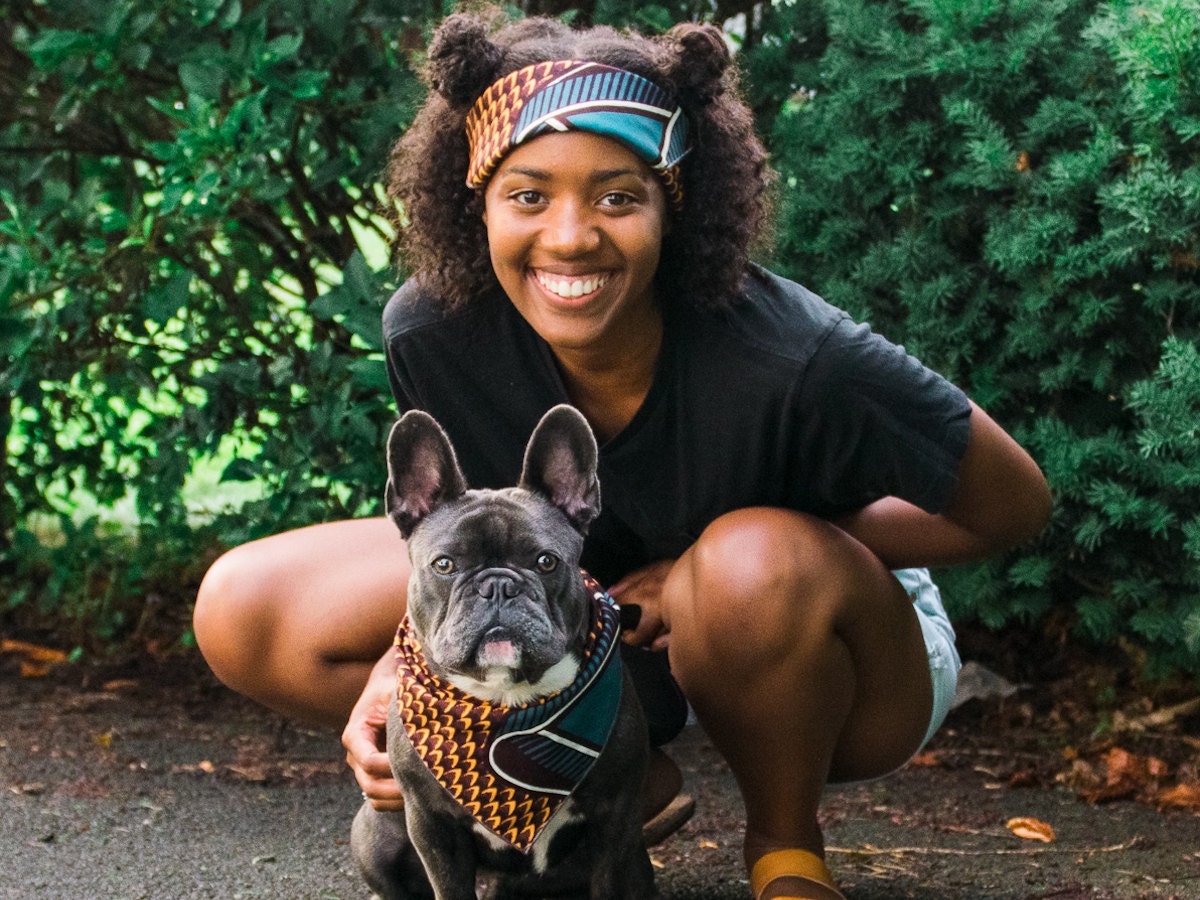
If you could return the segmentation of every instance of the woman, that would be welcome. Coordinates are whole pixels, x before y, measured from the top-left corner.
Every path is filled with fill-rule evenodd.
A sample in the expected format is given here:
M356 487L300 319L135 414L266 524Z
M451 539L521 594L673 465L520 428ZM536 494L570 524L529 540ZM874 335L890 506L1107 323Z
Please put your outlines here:
M494 28L483 18L459 14L444 21L429 48L430 98L397 148L389 178L408 220L398 239L413 274L384 313L390 375L399 408L424 407L447 428L472 485L515 484L525 440L545 409L566 400L584 412L600 441L604 511L590 532L584 562L623 605L640 607L640 623L624 637L656 745L678 732L688 703L735 775L746 806L745 858L755 898L840 898L824 860L817 805L827 782L880 777L905 763L939 726L953 695L959 659L936 590L921 567L982 558L1024 542L1044 527L1051 501L1039 469L1005 432L952 385L804 289L748 264L748 248L765 221L767 168L719 31L687 24L656 40L534 19ZM343 741L362 789L382 809L401 802L381 748L385 702L395 683L389 641L404 609L407 561L391 523L382 519L319 525L235 548L212 567L196 606L196 635L215 672L229 684L287 714L346 724ZM666 805L679 777L660 754L646 793L648 814Z

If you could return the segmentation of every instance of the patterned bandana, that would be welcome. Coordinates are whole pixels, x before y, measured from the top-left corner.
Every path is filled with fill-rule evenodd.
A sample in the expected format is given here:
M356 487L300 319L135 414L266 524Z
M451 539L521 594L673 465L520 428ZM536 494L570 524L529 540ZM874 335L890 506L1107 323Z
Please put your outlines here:
M596 581L584 573L585 585L592 594L593 619L582 664L574 681L565 690L518 707L502 707L468 695L432 673L405 617L395 639L398 667L398 709L406 732L418 755L448 793L481 825L521 851L528 851L540 831L587 775L610 735L621 700L622 680L619 652L617 606Z
M476 102L465 121L471 156L466 184L474 189L484 187L506 154L515 147L541 134L583 130L617 140L650 165L662 180L672 203L677 207L683 201L678 165L689 150L687 118L663 89L634 73L598 63L570 60L538 63L508 74L490 86Z

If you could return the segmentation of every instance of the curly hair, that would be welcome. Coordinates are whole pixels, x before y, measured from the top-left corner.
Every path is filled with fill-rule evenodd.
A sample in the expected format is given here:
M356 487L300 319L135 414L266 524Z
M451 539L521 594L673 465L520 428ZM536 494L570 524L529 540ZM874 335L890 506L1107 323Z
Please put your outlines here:
M497 10L482 13L456 13L443 20L432 37L424 74L431 92L415 120L396 145L388 164L388 193L400 206L397 243L401 260L449 307L457 307L498 284L489 257L481 193L465 186L469 152L464 120L476 99L499 77L540 61L575 59L607 64L633 72L670 91L690 120L693 148L682 162L683 205L672 212L671 226L664 238L657 277L661 287L684 303L718 307L738 302L751 246L764 234L769 217L768 187L772 177L764 148L754 132L751 112L741 97L736 71L720 31L712 25L681 24L657 38L600 26L578 31L552 18L529 18L506 23Z

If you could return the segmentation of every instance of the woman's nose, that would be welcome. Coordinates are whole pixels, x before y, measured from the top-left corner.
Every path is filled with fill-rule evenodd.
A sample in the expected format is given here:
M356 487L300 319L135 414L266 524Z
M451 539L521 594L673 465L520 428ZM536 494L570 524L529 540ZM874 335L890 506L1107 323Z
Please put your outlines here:
M544 248L564 257L579 256L595 250L600 245L600 233L589 210L575 202L560 202L549 209L542 235L542 243Z

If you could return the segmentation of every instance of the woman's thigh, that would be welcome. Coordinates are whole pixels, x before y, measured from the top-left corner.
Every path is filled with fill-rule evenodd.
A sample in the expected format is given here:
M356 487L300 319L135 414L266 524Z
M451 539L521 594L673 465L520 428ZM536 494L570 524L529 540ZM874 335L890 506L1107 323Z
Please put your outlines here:
M693 653L693 671L679 674L685 687L711 670L728 674L744 667L747 682L755 679L757 665L795 671L798 680L810 678L812 672L841 673L838 685L795 684L796 691L819 690L844 699L829 720L789 724L803 730L832 728L831 777L838 781L882 775L903 763L919 745L928 726L932 700L931 682L923 635L911 602L895 577L866 547L829 523L782 509L753 509L734 512L714 522L673 568L664 593L672 635L672 661L681 656L675 638L684 636L720 664L704 666L705 655ZM774 698L770 715L787 716L787 709L814 708L797 698ZM832 665L818 665L820 654L828 654Z
M235 547L217 560L206 575L197 598L195 628L199 646L217 675L232 687L286 713L333 722L345 720L371 665L385 651L404 612L409 569L405 546L395 526L385 517L327 523L278 534Z

